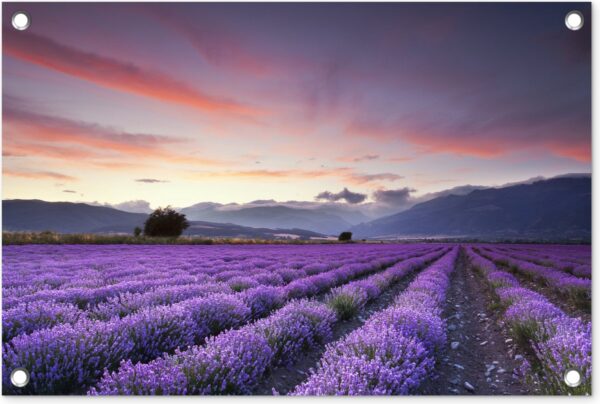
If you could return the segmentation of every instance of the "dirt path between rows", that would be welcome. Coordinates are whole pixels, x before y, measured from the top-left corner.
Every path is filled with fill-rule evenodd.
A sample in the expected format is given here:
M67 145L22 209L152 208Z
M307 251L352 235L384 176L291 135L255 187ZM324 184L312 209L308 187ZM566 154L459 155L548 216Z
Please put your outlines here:
M461 395L465 394L488 395L512 395L535 394L529 387L513 376L513 370L520 365L520 361L515 359L515 348L512 340L497 313L487 309L491 299L490 291L468 266L462 250L451 278L451 283L444 315L447 321L448 331L448 341L445 350L439 353L438 375L422 385L417 394L424 395Z
M302 354L301 358L288 368L278 368L273 370L262 383L260 383L253 393L255 395L272 395L275 391L279 394L284 395L291 391L299 384L306 380L310 374L309 370L316 367L326 347L323 346ZM337 341L352 331L362 326L371 315L389 306L397 295L401 293L416 276L421 270L413 272L384 292L375 300L367 304L362 313L350 320L338 322L334 327L333 332L333 341Z

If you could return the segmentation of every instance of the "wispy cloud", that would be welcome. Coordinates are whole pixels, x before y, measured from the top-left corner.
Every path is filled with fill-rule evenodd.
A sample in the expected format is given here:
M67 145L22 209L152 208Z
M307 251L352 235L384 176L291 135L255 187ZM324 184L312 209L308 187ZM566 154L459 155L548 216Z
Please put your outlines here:
M54 172L48 171L23 171L6 168L3 171L3 175L39 180L49 179L53 180L70 181L75 181L78 179L72 176Z
M337 161L344 162L358 162L371 161L376 160L380 158L380 156L375 154L367 154L362 156L354 157L341 157L337 159Z
M192 107L203 111L214 112L226 112L242 114L257 114L254 108L232 100L207 94L195 89L160 72L154 71L123 61L74 48L37 34L9 29L4 31L3 52L7 55L105 87L162 101Z
M375 113L360 119L354 119L346 126L345 135L367 138L377 142L405 141L417 147L419 156L445 153L487 159L501 158L510 153L517 153L527 149L567 158L586 163L591 161L590 122L589 111L585 109L577 110L574 105L557 101L548 104L541 101L532 105L515 100L508 106L501 102L483 102L479 105L472 106L472 113L457 120L450 117L446 119L426 111L404 115L391 121L380 118ZM503 108L503 113L497 112Z
M142 178L140 179L135 179L135 182L146 183L150 184L157 183L166 183L170 181L150 178Z
M315 198L315 200L324 200L332 202L343 200L350 204L357 204L361 203L365 201L368 195L355 192L348 190L348 188L344 188L342 191L335 193L329 191L325 191L318 194Z
M404 178L403 176L391 173L364 174L357 173L349 175L355 184L362 184L370 182L379 181L396 181Z
M65 159L71 161L76 158L85 163L96 164L100 161L107 165L116 163L118 168L120 156L135 156L138 160L151 158L173 163L203 166L222 166L223 161L175 152L168 147L182 144L186 141L179 137L140 133L131 133L96 124L36 113L4 105L3 110L4 125L10 129L10 134L5 134L4 141L6 152L14 154L22 154Z
M371 174L361 173L347 167L338 167L334 168L325 168L314 170L302 170L298 169L280 170L270 170L266 169L258 170L228 171L220 171L216 172L212 171L196 172L191 175L195 178L253 178L267 180L271 179L290 178L310 179L328 177L336 177L345 182L356 185L363 185L371 182L386 181L395 181L403 178L402 176L391 173L379 173Z
M145 10L164 26L179 34L188 41L205 61L214 66L221 69L229 69L238 73L262 77L280 70L271 55L250 50L247 39L242 36L236 35L230 30L225 29L223 24L216 24L211 20L209 15L204 16L199 22L197 18L192 24L186 22L185 16L175 15L173 6L165 7L159 4L150 4Z
M72 190L64 190L61 192L66 193L77 193L76 191Z

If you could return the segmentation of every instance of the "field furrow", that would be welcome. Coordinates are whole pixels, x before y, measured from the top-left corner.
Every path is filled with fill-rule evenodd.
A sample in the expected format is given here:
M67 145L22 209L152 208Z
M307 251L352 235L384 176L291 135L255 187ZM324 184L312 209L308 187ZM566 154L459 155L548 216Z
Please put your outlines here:
M398 296L390 307L374 315L360 328L355 330L339 341L328 346L316 370L312 371L307 380L295 388L291 395L388 395L409 394L418 388L422 382L428 378L434 366L436 353L446 341L445 324L440 315L449 282L449 275L453 271L459 247L453 247L450 251L419 274L406 290Z
M286 394L306 379L309 374L310 369L315 367L320 359L326 346L320 345L315 348L302 354L298 361L294 363L293 367L279 368L269 373L265 379L257 387L252 394L266 395L277 394ZM367 303L364 308L349 318L338 322L334 325L332 342L338 341L351 332L360 327L374 314L388 307L394 300L397 295L406 289L407 285L417 276L420 270L408 274L382 293L380 296ZM325 295L324 300L328 298Z
M447 343L440 353L435 377L423 384L418 394L437 395L460 394L495 395L515 395L532 393L532 387L514 377L514 370L520 366L520 361L515 360L514 343L497 312L489 307L493 297L488 288L468 268L468 261L464 251L460 252L455 271L452 274L444 314L447 326Z
M493 262L478 254L475 249L467 247L466 251L472 267L483 275L495 295L496 304L507 327L526 356L521 356L523 364L518 368L519 376L531 383L536 384L543 394L591 394L591 324L580 319L570 317L540 294L521 286L516 278L510 274L499 270ZM569 387L564 382L564 373L571 369L577 370L581 377L581 384L575 387Z

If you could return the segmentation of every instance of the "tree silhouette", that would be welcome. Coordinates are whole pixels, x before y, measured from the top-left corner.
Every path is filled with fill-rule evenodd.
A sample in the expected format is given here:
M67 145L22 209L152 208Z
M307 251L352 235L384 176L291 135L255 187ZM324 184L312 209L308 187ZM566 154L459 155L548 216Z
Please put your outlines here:
M189 227L189 223L187 220L185 215L177 212L169 206L165 208L158 208L149 216L144 225L144 235L152 237L177 237L181 235L183 231Z
M352 237L352 232L341 232L338 238L339 241L351 241Z

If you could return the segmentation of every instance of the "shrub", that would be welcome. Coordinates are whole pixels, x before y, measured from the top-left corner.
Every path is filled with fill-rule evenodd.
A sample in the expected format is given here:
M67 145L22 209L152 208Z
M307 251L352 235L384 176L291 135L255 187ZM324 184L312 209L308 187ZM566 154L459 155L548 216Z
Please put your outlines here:
M152 237L177 237L181 235L183 231L189 227L189 223L187 220L185 215L177 212L169 206L165 208L158 208L149 216L144 225L144 235Z
M355 316L364 306L368 298L367 292L359 287L346 286L346 287L335 288L328 297L327 304L334 310L335 310L341 320L346 320Z
M352 232L341 232L338 238L339 241L351 241L352 237Z

